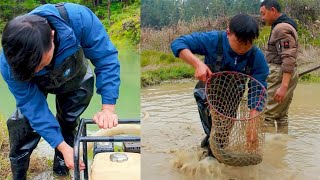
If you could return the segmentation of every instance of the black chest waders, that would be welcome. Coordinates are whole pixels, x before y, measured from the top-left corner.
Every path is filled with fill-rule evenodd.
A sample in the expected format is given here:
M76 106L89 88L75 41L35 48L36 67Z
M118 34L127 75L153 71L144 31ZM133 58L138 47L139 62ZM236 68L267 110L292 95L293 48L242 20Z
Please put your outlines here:
M205 91L205 82L199 81L196 85L194 91L194 97L197 103L200 118L205 134L206 132L206 137L202 140L201 145L202 149L208 147L209 153L211 155L212 155L210 151L209 144L209 139L212 125L212 121L209 109L207 102ZM223 57L223 42L222 31L218 31L218 42L216 51L215 64L207 64L207 65L213 73L223 71L227 71L228 69L224 67L223 67L222 63ZM253 64L252 64L255 57L256 49L254 46L254 51L249 58L245 67L245 74L251 74L251 69ZM227 101L227 98L222 100ZM240 103L240 98L239 101Z
M63 63L57 67L47 68L48 73L40 76L35 76L30 83L35 83L45 96L49 93L56 95L56 116L61 128L61 132L66 143L73 147L74 143L74 139L80 116L85 110L89 104L93 94L94 84L94 77L92 71L88 65L88 63L84 56L82 48L63 61ZM11 168L14 180L25 180L26 178L31 153L36 147L40 139L40 135L32 129L29 122L20 111L18 108L8 120L7 123L9 133L10 147L10 154ZM54 158L53 171L58 175L68 175L68 169L65 164L61 153L56 148ZM68 16L63 4L57 4L56 6L58 9L61 17L63 17L66 22L69 22ZM52 64L54 64L54 58Z

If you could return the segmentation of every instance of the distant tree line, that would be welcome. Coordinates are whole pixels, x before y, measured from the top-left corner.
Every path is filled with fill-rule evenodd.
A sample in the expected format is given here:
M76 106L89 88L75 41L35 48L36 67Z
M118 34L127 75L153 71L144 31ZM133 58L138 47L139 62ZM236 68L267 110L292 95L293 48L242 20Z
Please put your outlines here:
M195 18L206 17L214 19L223 16L230 16L236 13L258 14L259 10L260 0L143 0L142 2L141 15L142 27L150 27L159 28L173 24L177 23L179 21L189 21Z
M253 15L259 15L260 0L142 0L141 15L141 27L150 27L158 29L175 24L179 21L183 21L188 22L191 20L201 17L207 17L213 19L220 17L227 17L232 16L239 13L245 13ZM320 13L319 0L278 0L286 13L287 13L304 24L316 20L319 16Z
M298 20L300 24L307 25L314 23L315 20L319 20L320 12L320 1L318 0L279 0L283 8L283 12L288 14Z

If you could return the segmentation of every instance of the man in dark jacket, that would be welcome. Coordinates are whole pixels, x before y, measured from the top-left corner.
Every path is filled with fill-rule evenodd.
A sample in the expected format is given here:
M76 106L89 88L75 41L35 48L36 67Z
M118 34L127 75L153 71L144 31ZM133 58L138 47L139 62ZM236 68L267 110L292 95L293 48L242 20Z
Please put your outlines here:
M207 135L201 143L201 147L207 147L211 129L211 119L206 100L204 89L204 85L202 82L206 81L213 71L235 71L248 74L255 78L265 87L267 87L266 79L269 72L268 66L263 54L257 47L253 46L253 41L259 36L259 29L258 24L254 18L248 15L240 14L235 16L230 20L228 29L225 31L197 32L189 35L182 36L173 41L171 45L171 48L175 56L180 58L191 65L195 68L195 77L200 80L196 87L194 94L196 101L197 101L199 113L204 130ZM250 117L255 116L258 112L253 108L250 113ZM195 54L204 55L205 59L203 63ZM250 71L246 73L247 65L251 64ZM219 68L216 67L217 63L219 64Z
M268 42L268 47L266 51L266 58L268 62L270 70L270 75L267 80L268 84L268 102L265 120L268 128L272 130L275 126L276 121L278 132L288 133L288 110L293 98L293 92L298 82L298 75L296 58L297 58L298 39L296 23L286 15L281 13L281 8L279 4L276 0L266 0L261 3L260 8L261 17L266 23L272 27L272 30Z
M97 93L102 95L102 108L92 119L102 128L110 128L117 125L117 116L114 111L120 85L118 53L108 36L101 22L90 9L80 5L69 3L55 5L49 4L38 7L28 14L19 16L8 22L3 31L2 38L3 51L0 57L0 68L2 76L16 100L17 110L8 120L7 124L9 132L10 144L10 157L13 179L26 179L26 175L29 164L30 156L42 136L55 150L53 171L59 175L68 175L68 168L73 169L73 142L80 115L85 111L93 94L94 76L86 58L90 59L95 68ZM47 106L46 98L48 93L55 94L57 113L55 117ZM79 169L85 169L84 165L81 161Z

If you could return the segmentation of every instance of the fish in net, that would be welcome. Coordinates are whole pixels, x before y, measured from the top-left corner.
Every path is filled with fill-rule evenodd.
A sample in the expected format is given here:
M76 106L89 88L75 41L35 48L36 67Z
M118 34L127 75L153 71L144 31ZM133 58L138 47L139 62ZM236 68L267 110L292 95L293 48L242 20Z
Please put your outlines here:
M263 151L263 147L265 140L265 135L263 129L264 114L267 97L266 90L262 84L252 77L243 73L227 71L215 73L207 80L205 88L206 96L212 120L212 124L209 142L211 151L218 161L225 164L233 166L241 166L254 165L259 163L262 161Z

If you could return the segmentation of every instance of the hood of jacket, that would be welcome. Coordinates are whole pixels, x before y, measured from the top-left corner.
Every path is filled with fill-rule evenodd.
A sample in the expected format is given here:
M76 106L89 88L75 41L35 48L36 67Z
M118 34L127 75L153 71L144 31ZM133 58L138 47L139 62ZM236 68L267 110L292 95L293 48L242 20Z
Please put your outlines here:
M287 23L291 25L297 30L297 25L295 21L287 16L288 15L284 14L280 16L272 25L272 30L277 24L282 23Z

